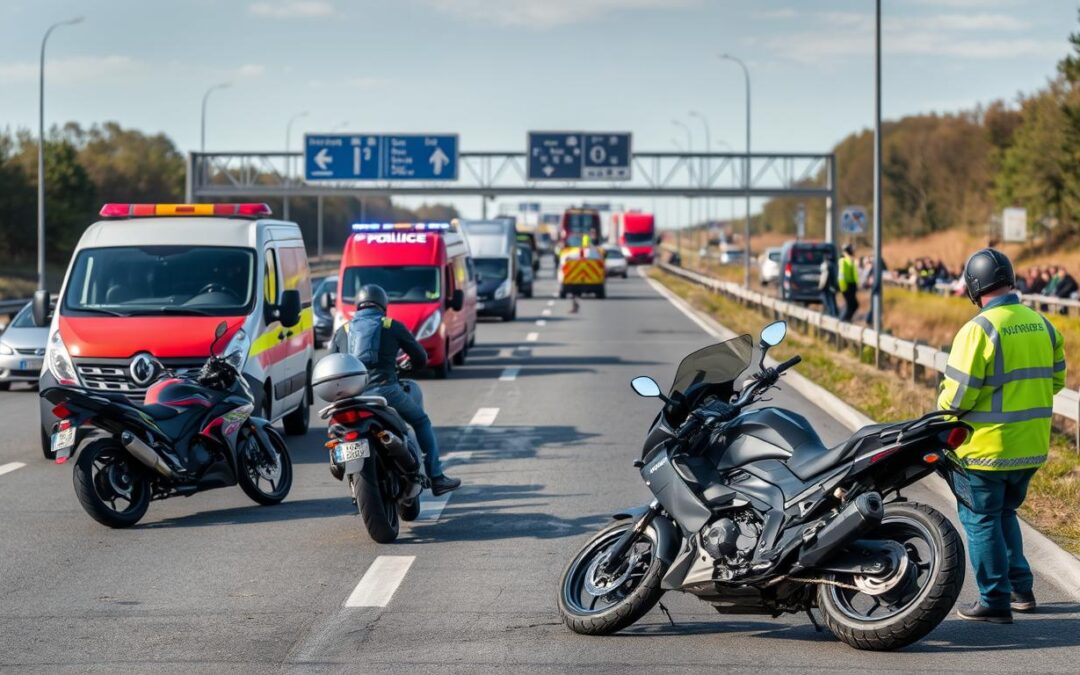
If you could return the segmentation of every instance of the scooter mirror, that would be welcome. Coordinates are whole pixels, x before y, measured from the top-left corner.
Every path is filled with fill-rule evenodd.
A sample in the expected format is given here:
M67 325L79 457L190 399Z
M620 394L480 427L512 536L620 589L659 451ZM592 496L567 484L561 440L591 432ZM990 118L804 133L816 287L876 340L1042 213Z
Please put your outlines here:
M761 331L760 338L762 345L769 347L774 347L780 344L784 339L786 335L786 321L777 321L768 325Z
M638 376L632 380L631 385L635 392L642 397L659 397L661 393L659 386L651 377L645 376Z

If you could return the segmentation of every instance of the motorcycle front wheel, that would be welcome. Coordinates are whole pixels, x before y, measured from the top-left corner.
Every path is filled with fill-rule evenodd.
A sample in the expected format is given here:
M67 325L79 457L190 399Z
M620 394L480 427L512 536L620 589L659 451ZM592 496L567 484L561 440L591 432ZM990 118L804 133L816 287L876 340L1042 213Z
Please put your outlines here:
M273 505L282 501L290 491L292 480L292 464L286 443L277 431L268 426L263 429L270 443L270 447L263 447L253 430L243 434L238 442L237 463L237 481L247 496L260 505Z
M608 554L627 529L634 526L634 520L625 520L616 522L602 530L588 541L570 562L562 575L558 600L558 605L563 621L573 632L586 635L609 635L630 626L646 614L659 600L664 593L659 584L669 565L656 556L656 535L651 525L613 569L607 569Z
M859 649L885 651L902 648L921 639L943 621L954 605L963 585L965 573L964 550L960 536L950 522L938 511L925 505L909 502L887 504L882 524L863 539L895 543L903 563L885 579L838 573L830 580L839 584L819 585L817 599L826 625L842 642Z
M86 512L97 522L113 528L126 528L135 524L146 514L151 498L151 486L141 466L128 453L118 441L112 438L101 438L88 444L81 450L74 469L73 479L76 496Z

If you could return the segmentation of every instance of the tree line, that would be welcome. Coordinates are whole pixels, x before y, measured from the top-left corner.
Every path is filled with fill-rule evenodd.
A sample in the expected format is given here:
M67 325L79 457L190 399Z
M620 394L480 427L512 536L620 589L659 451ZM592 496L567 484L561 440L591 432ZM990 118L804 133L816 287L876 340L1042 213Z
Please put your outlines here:
M1029 235L1053 245L1080 231L1080 32L1070 35L1071 53L1059 62L1056 73L1046 86L1011 103L1000 100L961 113L916 115L882 123L882 227L886 236L918 236L959 226L996 238L996 216L1004 207L1025 207L1028 213ZM873 133L868 129L847 136L833 149L836 159L839 204L873 207ZM758 224L762 229L792 234L798 199L771 199L764 208ZM806 202L808 236L824 233L824 203ZM824 185L824 171L812 182Z

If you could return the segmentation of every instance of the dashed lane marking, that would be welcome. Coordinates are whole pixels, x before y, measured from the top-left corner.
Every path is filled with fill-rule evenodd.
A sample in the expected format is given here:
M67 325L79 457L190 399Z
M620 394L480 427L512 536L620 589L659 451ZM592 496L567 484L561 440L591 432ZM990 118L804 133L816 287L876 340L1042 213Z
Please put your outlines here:
M513 356L514 348L504 348L500 349L497 355L498 358L509 358Z
M532 332L527 334L526 338L526 342L536 342L539 337L539 333L535 332Z
M469 424L472 427L484 427L491 426L494 422L499 412L499 408L480 408L475 414Z
M551 316L552 312L550 309L545 309L541 311L542 316Z
M25 466L25 464L20 462L13 462L0 465L0 475L6 474L12 472Z
M378 556L372 563L344 603L344 607L350 608L361 607L386 607L402 582L415 559L415 556Z
M538 327L542 327L546 325L546 320L542 319L540 319L535 322Z
M550 300L546 303L547 305L547 307L553 307L555 303L555 301L554 300Z
M499 378L499 381L514 381L517 377L521 369L520 367L516 366L506 367Z

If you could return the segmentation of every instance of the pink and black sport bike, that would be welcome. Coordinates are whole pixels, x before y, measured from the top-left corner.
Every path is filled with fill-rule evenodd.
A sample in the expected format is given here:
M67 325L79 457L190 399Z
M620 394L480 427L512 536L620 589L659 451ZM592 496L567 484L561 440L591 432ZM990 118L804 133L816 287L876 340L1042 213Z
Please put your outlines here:
M267 420L252 416L254 401L251 390L235 365L235 354L216 355L215 348L228 328L224 321L217 328L208 360L194 377L182 377L163 369L164 376L149 388L141 405L123 394L65 386L49 387L40 395L55 405L53 412L58 419L50 442L58 463L64 463L79 449L73 477L76 495L87 513L100 523L114 528L131 527L143 517L151 500L191 495L197 492L238 484L251 499L264 506L279 503L290 491L293 468L285 441Z

